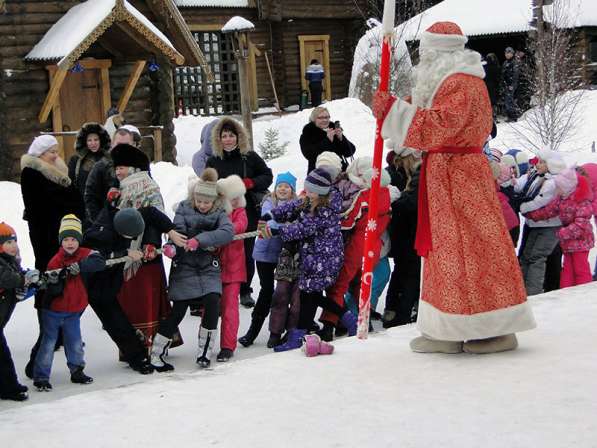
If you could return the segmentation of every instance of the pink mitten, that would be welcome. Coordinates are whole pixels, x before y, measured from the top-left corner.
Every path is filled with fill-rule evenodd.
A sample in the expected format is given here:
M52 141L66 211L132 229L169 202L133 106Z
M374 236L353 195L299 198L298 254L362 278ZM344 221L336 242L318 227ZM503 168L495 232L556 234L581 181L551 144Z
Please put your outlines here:
M199 243L197 239L193 238L192 238L188 240L186 244L186 249L190 251L196 251L199 247Z
M175 257L176 253L176 248L171 244L167 244L162 247L162 254L171 259Z

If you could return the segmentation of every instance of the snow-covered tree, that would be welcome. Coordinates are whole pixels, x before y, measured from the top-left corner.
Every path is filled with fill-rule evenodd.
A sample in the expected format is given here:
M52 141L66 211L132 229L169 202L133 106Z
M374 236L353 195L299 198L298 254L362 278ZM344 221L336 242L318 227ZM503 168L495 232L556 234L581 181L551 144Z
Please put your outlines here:
M268 161L280 157L286 153L286 149L290 142L287 141L281 144L279 142L279 131L273 128L270 128L265 131L265 138L263 142L259 143L258 147L262 156L264 160Z

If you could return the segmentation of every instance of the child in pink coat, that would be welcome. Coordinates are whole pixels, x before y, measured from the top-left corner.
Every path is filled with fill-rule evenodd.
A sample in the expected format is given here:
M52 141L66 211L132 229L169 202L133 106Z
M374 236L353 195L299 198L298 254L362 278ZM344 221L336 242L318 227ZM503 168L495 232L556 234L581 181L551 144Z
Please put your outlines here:
M232 357L237 345L237 339L239 324L239 299L241 283L246 281L246 274L244 244L243 240L236 240L223 247L220 254L221 266L222 293L221 304L221 320L220 351L217 357L217 362L226 362ZM226 200L228 216L233 224L234 234L237 235L245 232L248 225L248 219L245 209L246 203L245 198L246 188L241 178L235 175L217 181L218 191Z
M583 284L592 281L592 277L588 259L589 251L593 248L595 243L591 218L593 214L592 203L593 195L590 183L587 177L574 169L569 169L558 175L555 180L559 195L556 199L546 206L531 213L530 219L542 219L559 216L562 226L557 233L564 256L564 261L560 281L561 288Z

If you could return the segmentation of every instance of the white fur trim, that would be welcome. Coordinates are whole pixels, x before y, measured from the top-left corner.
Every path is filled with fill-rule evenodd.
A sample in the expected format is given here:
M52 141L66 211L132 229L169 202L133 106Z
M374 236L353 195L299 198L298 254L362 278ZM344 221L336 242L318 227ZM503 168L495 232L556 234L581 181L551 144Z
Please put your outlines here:
M21 158L21 169L30 168L39 172L47 179L66 188L71 185L71 181L68 175L68 168L62 159L58 157L54 163L54 165L49 164L38 157L27 154L24 154Z
M394 145L403 146L405 140L412 121L417 111L417 107L407 102L400 99L397 99L390 110L384 121L381 131L382 137L385 139L391 139Z
M423 300L419 300L417 328L423 333L435 339L450 341L462 341L478 339L483 339L530 330L537 326L528 300L521 304L502 309L469 315L444 313Z
M420 45L420 51L424 51L429 49L437 51L445 52L462 51L468 39L462 35L450 35L433 33L426 31L421 34Z

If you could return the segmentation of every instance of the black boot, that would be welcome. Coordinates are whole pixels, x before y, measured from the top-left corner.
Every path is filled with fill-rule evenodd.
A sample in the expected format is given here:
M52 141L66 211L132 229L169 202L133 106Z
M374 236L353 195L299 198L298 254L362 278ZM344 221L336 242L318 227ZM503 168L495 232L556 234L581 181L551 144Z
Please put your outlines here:
M230 360L233 356L233 351L229 349L221 349L216 358L217 362L226 362Z
M333 340L334 330L334 326L326 322L325 321L322 328L317 333L321 339L322 340L326 342L329 342Z
M240 297L240 304L246 308L252 308L255 306L255 302L252 298L250 293L245 293L247 294L241 294Z
M252 345L259 334L264 322L264 319L258 318L253 318L251 322L250 326L246 334L238 339L238 342L245 347L248 347Z
M154 373L154 369L150 362L146 357L141 359L137 359L129 361L129 366L134 370L143 375L150 374Z
M90 384L93 382L93 378L86 375L83 371L83 367L80 367L71 373L71 382L77 384Z
M272 348L276 346L281 344L281 335L274 333L270 333L270 336L267 342L267 346L268 348Z
M43 392L48 392L52 390L52 385L46 380L41 380L37 381L34 381L34 387L36 387L38 391Z
M27 391L26 391L12 390L14 391L0 393L0 399L3 400L19 401L18 402L24 401L28 399L28 395Z

